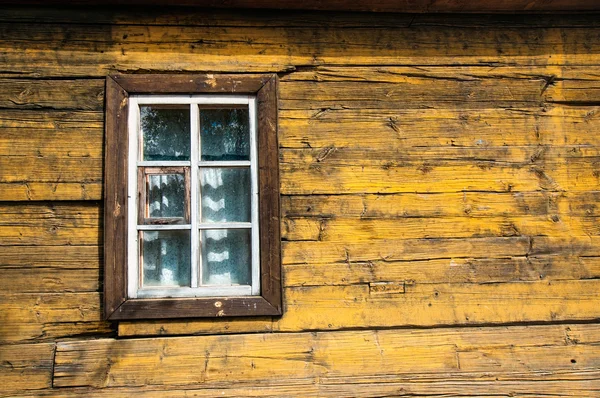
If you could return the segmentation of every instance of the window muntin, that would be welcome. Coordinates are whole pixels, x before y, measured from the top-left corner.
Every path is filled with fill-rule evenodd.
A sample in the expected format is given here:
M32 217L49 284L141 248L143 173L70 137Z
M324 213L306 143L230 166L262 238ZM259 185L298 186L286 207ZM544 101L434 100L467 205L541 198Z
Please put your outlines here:
M254 96L201 95L189 96L160 96L132 95L129 99L129 182L128 187L129 231L138 231L128 235L128 298L247 296L260 294L257 155L256 148L256 100Z

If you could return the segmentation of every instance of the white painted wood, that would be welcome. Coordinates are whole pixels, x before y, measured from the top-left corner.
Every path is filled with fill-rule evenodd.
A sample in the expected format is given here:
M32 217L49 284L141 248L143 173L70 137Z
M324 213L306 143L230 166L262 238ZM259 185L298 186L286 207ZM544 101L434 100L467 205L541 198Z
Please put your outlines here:
M215 222L213 223L198 223L198 228L202 230L211 229L247 229L252 228L252 222Z
M216 95L172 95L154 96L140 95L134 96L140 105L169 105L173 104L178 105L190 104L207 105L246 105L249 103L248 96L228 95L214 94Z
M167 224L165 225L137 225L137 230L142 231L151 231L158 230L156 231L175 230L190 230L192 225L188 224Z
M258 166L256 121L257 117L256 106L256 97L249 97L249 123L250 133L251 185L251 217L252 229L251 234L252 250L251 254L252 258L252 266L251 270L252 278L252 295L260 295L260 274L259 231L259 216L258 203L259 199L258 180Z
M192 163L189 161L138 161L137 164L138 167L190 167Z
M194 165L191 169L190 188L191 199L190 203L191 215L191 225L197 225L199 220L198 215L199 206L198 176L199 172L198 167L195 166L198 162L200 150L199 145L199 136L200 132L199 119L199 110L197 105L192 104L190 107L191 117L191 164ZM197 228L192 228L191 235L191 288L197 288L200 280L199 269L201 256L199 254L199 232Z
M136 229L137 221L138 198L137 191L137 161L139 152L138 148L140 129L140 118L139 107L136 99L129 97L129 103L128 126L128 160L128 215L128 228L127 239L128 257L127 290L129 298L137 298L138 285L140 280L139 275L139 265L140 261L139 252L139 234Z
M179 95L175 96L131 96L129 118L128 211L128 245L128 298L191 297L218 297L260 295L260 267L258 211L258 171L256 117L256 98L251 96L213 95ZM191 213L190 224L168 225L137 225L137 167L190 167ZM191 230L191 259L192 263L191 280L191 287L142 287L140 271L139 232L153 230ZM191 147L191 161L141 161L140 146L141 134L139 105L172 104L190 105ZM200 286L202 281L201 231L206 229L251 229L252 285L217 286L211 285ZM251 222L200 223L202 209L200 205L201 189L199 178L199 167L250 167L251 177ZM200 109L204 105L247 105L249 109L250 161L200 161L201 146L200 135Z
M229 286L203 286L194 288L184 287L161 287L143 288L138 290L138 298L154 298L177 297L222 297L243 296L247 296L251 295L252 286L246 285L233 285Z
M201 161L197 163L201 167L246 167L251 166L251 161Z

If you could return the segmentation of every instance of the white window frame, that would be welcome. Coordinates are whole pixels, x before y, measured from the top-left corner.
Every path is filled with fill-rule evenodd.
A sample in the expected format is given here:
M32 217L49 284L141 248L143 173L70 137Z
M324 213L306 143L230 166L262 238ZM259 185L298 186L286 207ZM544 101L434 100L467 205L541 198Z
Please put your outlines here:
M129 96L128 137L129 150L128 159L128 230L137 232L128 234L127 286L128 298L213 297L260 296L259 209L257 146L257 120L256 97L245 95L133 95ZM190 201L190 224L168 225L138 225L138 206L143 205L138 202L138 167L190 167L191 196ZM139 231L148 230L186 230L191 230L191 287L141 287ZM247 167L250 166L251 184L251 223L200 223L201 216L199 170L203 167ZM251 229L251 285L214 286L201 284L202 276L200 230L205 229ZM141 145L140 105L189 105L191 134L190 161L141 161ZM200 132L200 109L202 105L247 105L249 111L250 161L199 161L199 155L201 151Z

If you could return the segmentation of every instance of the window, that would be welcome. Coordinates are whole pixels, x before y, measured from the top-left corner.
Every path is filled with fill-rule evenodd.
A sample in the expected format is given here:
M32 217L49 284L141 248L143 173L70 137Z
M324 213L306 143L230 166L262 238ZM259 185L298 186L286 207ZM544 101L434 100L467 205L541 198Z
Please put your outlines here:
M282 313L281 297L277 123L277 77L273 75L115 75L107 77L106 96L105 198L105 256L104 301L106 318L112 320L228 316L277 315Z

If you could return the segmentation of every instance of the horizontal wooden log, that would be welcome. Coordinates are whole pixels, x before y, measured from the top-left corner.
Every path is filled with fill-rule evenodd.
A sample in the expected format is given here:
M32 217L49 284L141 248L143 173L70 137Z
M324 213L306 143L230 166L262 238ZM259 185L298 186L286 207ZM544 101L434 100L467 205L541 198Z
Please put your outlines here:
M446 324L459 325L498 323L565 321L570 320L592 320L600 317L600 299L597 294L600 279L577 281L549 281L483 284L417 284L405 286L405 293L371 295L369 285L308 287L288 288L285 292L286 309L283 316L274 327L283 331L338 329L360 327L388 327L402 325L434 326Z
M173 2L167 2L163 0L144 1L140 0L129 0L126 4L137 6L142 5L163 6L167 5L218 8L238 8L300 10L383 12L424 13L474 13L495 12L499 13L562 12L593 12L599 9L596 3L590 0L548 0L543 3L530 3L525 0L515 0L491 1L483 4L473 0L443 0L432 3L425 0L367 1L360 3L344 0L332 1L324 3L319 1L309 0L301 4L289 3L283 3L271 0L250 1L246 0L233 0L224 4L214 0L177 0ZM15 0L6 0L7 4L51 5L92 6L114 6L123 4L117 0L98 1L94 0L71 0L61 2L57 0L23 0L19 2Z
M118 329L119 336L168 335L191 335L234 334L256 332L273 332L273 319L269 317L267 318L252 318L234 318L200 319L151 321L119 322Z
M195 386L214 387L233 378L239 383L271 384L271 379L286 380L288 384L313 384L317 379L326 384L335 384L352 379L357 383L378 379L385 382L432 382L441 377L448 379L469 379L487 374L484 378L515 380L546 372L559 379L564 375L574 371L581 372L574 379L585 378L585 371L598 365L600 354L593 344L565 340L573 331L585 333L589 329L593 335L597 325L482 328L431 330L402 330L285 334L267 334L147 339L75 341L58 343L54 379L55 387L75 387L88 386L101 388L132 387L147 385ZM489 369L490 360L495 360L496 369Z
M52 387L52 378L54 354L54 344L50 343L41 343L37 344L0 345L0 384L2 388L0 395L22 395L24 391L46 389Z
M0 291L7 293L30 293L89 292L98 291L100 287L100 272L102 257L102 248L97 246L3 246L0 252Z
M342 64L351 65L433 65L465 64L578 65L597 65L594 29L523 29L507 28L469 29L440 26L435 29L414 26L396 29L331 29L325 21L322 27L309 29L289 27L226 27L164 26L57 24L15 24L5 23L0 26L0 35L5 38L4 62L0 74L6 76L105 76L110 70L131 71L147 70L164 71L195 71L266 72L291 70L296 65ZM197 63L198 57L202 57L203 63Z
M299 390L305 396L334 397L361 397L409 395L426 395L432 397L471 397L484 394L500 395L509 393L512 397L525 398L535 389L537 398L554 398L557 394L593 398L597 397L599 391L594 382L600 376L600 372L592 370L573 370L571 371L549 372L532 374L526 373L495 373L496 379L492 379L485 372L467 375L445 374L440 376L428 375L428 379L420 379L411 375L407 376L343 377L329 378L323 377L316 380L270 380L268 385L253 383L210 383L197 387L183 386L179 387L167 386L124 387L95 389L83 387L64 389L60 391L62 397L77 397L91 395L98 397L128 397L141 393L146 397L161 397L167 394L172 397L187 397L191 394L196 397L276 397L297 395ZM56 390L37 391L36 396L55 396Z
M101 302L99 292L91 293L66 293L56 294L52 293L36 294L12 294L6 293L0 294L0 343L9 343L41 341L88 334L97 336L111 333L110 324L102 321L100 308Z
M523 256L529 253L531 238L521 236L509 237L470 238L460 239L414 239L410 240L394 239L379 241L376 246L370 242L353 243L296 241L282 243L282 263L287 265L298 264L317 264L339 262L364 262L380 260L387 261L397 261L420 260L460 257L500 257ZM542 240L536 237L536 242L542 244ZM587 243L588 239L582 241Z
M325 148L329 147L364 148L393 150L411 147L462 146L473 147L490 146L494 147L532 145L585 145L598 146L600 142L594 134L600 122L597 106L569 107L559 106L533 107L506 109L492 106L488 109L461 110L437 107L433 109L346 109L339 106L310 109L310 102L304 102L304 110L280 110L280 146L294 148Z
M174 10L164 9L158 10L151 7L141 7L136 10L135 15L117 7L111 8L96 8L92 10L63 8L59 10L50 8L32 8L12 7L4 10L0 18L1 22L44 23L72 23L74 20L81 24L103 24L128 25L135 23L142 25L176 25L215 27L244 26L253 27L320 27L325 23L333 27L343 28L354 27L396 27L408 26L414 17L406 15L374 15L345 12L336 13L335 18L317 12L297 11L292 14L268 10L226 10L205 9L197 10L187 8L184 13ZM571 17L568 21L560 20L548 16L548 25L561 24L571 26L598 26L593 18L577 17ZM521 25L529 23L527 18L515 18L515 24ZM502 19L502 23L508 23L508 19Z
M39 108L54 108L64 110L68 109L89 110L102 110L104 102L104 80L100 79L53 80L13 79L0 79L0 108L34 109Z
M413 77L391 83L382 83L369 81L339 82L282 82L280 91L283 109L305 109L307 100L313 108L334 106L347 107L349 103L355 103L354 108L391 108L395 105L404 108L422 108L428 106L466 108L482 102L489 106L489 102L493 102L500 107L515 103L521 104L529 102L538 103L543 100L541 93L546 81L541 78L525 80L514 79L505 81L498 79L462 79L454 77L437 79Z
M413 261L371 261L365 262L291 265L284 267L284 286L311 286L344 285L389 282L401 283L406 286L415 283L498 283L517 281L570 280L600 278L600 257L554 256L548 255L534 256L528 255L502 258L455 258Z
M100 279L99 270L86 269L50 268L0 268L0 290L5 293L49 293L72 292L97 292L100 288Z
M67 183L57 182L53 183L35 182L5 183L0 183L0 201L20 202L29 201L60 201L77 200L81 201L92 200L98 200L102 198L102 192L103 188L101 182L94 182Z
M384 195L316 195L282 196L282 214L287 217L321 217L325 218L342 217L353 217L378 219L424 217L459 217L463 216L476 217L511 216L525 215L534 216L561 214L580 216L591 216L596 214L594 205L600 200L594 192L573 193L569 194L545 192L492 193L479 192L465 192L461 193L417 194L412 193Z
M4 9L0 21L6 22L61 23L72 23L74 20L83 24L109 24L126 25L135 22L142 25L234 26L242 26L271 27L275 26L322 27L324 23L332 27L368 27L393 28L413 26L446 26L487 28L492 27L515 27L519 28L536 27L600 27L597 19L590 13L560 14L545 14L532 18L527 14L498 15L484 14L475 15L463 14L456 15L448 14L443 15L429 14L409 15L382 13L373 14L338 11L335 14L297 10L292 13L272 10L250 10L186 9L184 13L167 9L143 8L136 9L134 14L118 8L96 8L89 10L85 8L70 9L66 8L55 9L44 7L12 7Z
M281 162L281 192L285 195L382 193L386 194L412 192L431 193L474 191L513 192L545 190L554 191L595 191L600 189L597 177L599 163L581 158L556 163L548 162L539 165L534 163L520 166L510 165L499 162L460 161L432 162L394 162L393 160L370 163L364 162L354 165L345 160L339 163L332 160L328 162L308 161L303 163L295 162Z
M79 246L83 245L98 246L102 238L100 229L101 217L100 205L96 202L82 203L76 204L47 204L25 205L18 203L0 205L0 246L28 246L32 245L45 246L56 245L60 246L67 245Z
M360 219L339 217L329 218L287 218L283 220L282 238L286 240L303 241L327 241L343 243L354 243L371 241L376 242L383 239L454 238L509 236L548 236L552 237L577 236L585 237L600 235L600 230L597 225L597 217L586 218L553 215L551 216L496 217L479 218L461 217L429 218L409 218L401 220L391 219L386 220L365 218Z

